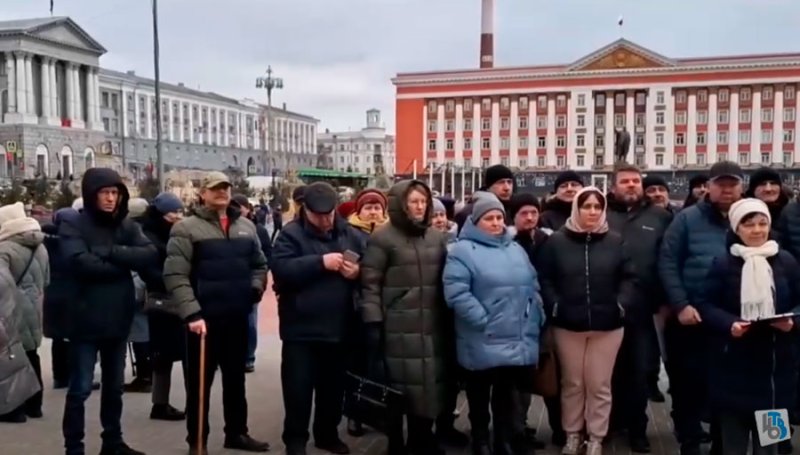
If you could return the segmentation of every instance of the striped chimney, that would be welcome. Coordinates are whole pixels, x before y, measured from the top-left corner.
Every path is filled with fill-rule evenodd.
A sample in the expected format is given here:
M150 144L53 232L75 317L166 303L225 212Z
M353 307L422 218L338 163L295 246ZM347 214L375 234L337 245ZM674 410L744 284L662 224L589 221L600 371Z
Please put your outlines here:
M494 18L495 0L482 0L481 30L480 51L480 68L493 68L494 64L494 47L493 43L494 27Z

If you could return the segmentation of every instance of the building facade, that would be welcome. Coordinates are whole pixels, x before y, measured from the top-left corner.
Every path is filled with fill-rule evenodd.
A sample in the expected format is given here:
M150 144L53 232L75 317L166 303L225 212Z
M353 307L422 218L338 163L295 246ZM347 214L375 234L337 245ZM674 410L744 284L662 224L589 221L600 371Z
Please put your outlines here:
M0 21L0 153L6 158L4 166L0 166L0 178L21 177L78 177L88 168L95 166L109 167L140 179L146 168L156 161L156 117L154 81L132 73L100 69L99 59L107 51L68 17L12 21ZM183 84L161 83L161 118L163 156L166 170L177 169L221 170L229 167L240 168L248 174L282 174L285 170L316 166L317 119L289 111L285 107L269 109L264 105L251 100L238 100L213 93L190 89ZM269 124L274 125L274 135L269 135Z
M340 171L345 171L371 175L395 175L395 151L394 136L386 134L386 127L381 121L381 112L376 109L371 109L366 112L366 126L358 131L338 132L332 132L328 130L319 134L317 139L319 148L319 167Z
M764 55L678 59L666 57L622 39L569 64L528 67L399 74L393 81L396 86L397 166L399 174L445 166L471 169L501 163L520 170L542 175L567 169L607 176L614 164L615 133L623 129L630 133L631 145L627 160L650 172L680 175L702 171L718 160L732 160L747 168L770 166L789 169L800 163L800 143L795 136L800 129L798 86L800 82L800 54Z

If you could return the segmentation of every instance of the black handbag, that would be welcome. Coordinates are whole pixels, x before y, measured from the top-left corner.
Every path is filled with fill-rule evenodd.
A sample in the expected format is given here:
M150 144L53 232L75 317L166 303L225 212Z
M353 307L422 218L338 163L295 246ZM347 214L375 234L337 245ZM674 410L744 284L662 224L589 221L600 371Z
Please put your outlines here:
M387 386L347 372L345 381L344 415L348 418L373 428L386 434L390 434L399 427L402 432L404 405L402 392Z

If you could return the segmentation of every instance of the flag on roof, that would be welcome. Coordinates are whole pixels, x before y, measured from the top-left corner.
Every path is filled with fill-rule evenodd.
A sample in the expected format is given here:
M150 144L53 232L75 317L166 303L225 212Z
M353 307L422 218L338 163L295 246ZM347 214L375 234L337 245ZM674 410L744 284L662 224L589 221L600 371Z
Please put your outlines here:
M623 24L624 19L623 16L619 16L618 21L618 25L620 26L624 25Z

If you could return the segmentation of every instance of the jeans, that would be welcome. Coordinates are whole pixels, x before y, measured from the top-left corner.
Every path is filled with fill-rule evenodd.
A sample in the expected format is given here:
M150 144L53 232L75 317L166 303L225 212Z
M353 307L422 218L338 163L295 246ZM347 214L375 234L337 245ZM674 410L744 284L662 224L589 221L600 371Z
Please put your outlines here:
M126 351L126 339L114 340L80 341L70 341L70 363L71 367L70 382L65 404L62 427L67 455L84 455L85 403L91 393L94 376L94 369L98 353L100 357L102 380L100 411L100 419L103 430L101 435L104 449L113 449L123 442L121 424L123 387Z
M753 455L773 455L777 453L778 444L774 444L766 447L761 447L757 431L755 417L752 412L742 413L719 412L718 417L722 449L720 453L727 455L746 455L748 451L748 446L751 445ZM749 443L752 438L752 444Z
M258 306L254 305L248 317L248 353L246 361L246 364L251 366L255 364L256 357L255 353L256 353L258 338Z

